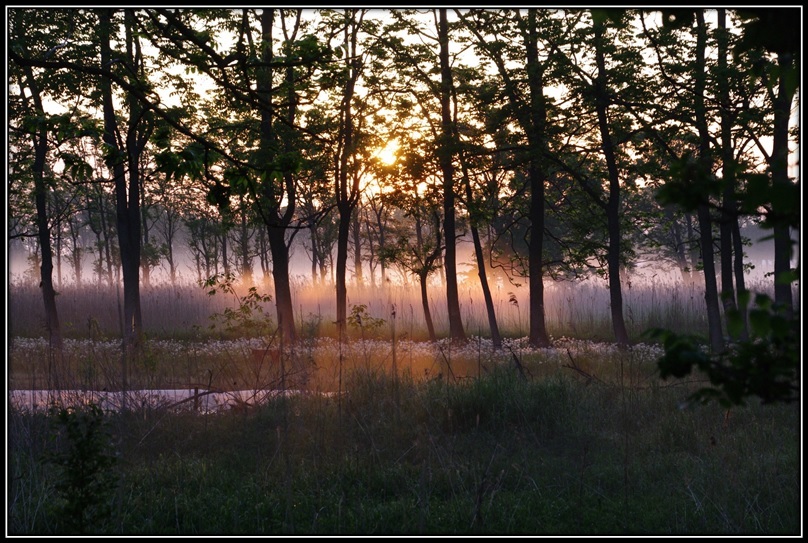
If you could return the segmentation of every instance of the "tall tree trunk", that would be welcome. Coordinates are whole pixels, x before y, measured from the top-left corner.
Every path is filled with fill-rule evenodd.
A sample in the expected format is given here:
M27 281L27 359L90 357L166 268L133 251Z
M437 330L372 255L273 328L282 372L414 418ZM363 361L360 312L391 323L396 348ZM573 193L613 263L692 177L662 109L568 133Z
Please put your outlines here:
M607 116L608 100L608 85L603 46L603 22L594 22L596 63L599 70L595 82L596 88L596 107L602 147L606 161L609 180L609 191L606 209L609 241L607 259L611 314L615 339L618 346L626 347L630 344L624 320L622 290L620 271L620 249L621 241L620 218L620 191L619 174Z
M289 171L284 171L282 176L287 198L287 207L283 215L280 208L283 197L276 189L274 176L268 171L263 184L263 200L266 207L262 211L261 216L267 228L268 240L272 257L272 273L275 284L275 294L277 318L283 344L295 343L297 337L294 320L294 312L289 275L289 255L286 237L286 229L295 209L295 201L294 182ZM264 104L261 110L261 135L260 150L263 162L271 168L277 151L276 144L276 136L273 125L272 84L272 68L268 65L273 61L272 40L272 31L274 16L274 9L264 9L261 18L263 50L262 59L266 65L258 71L257 88ZM290 114L294 119L294 103L290 103Z
M794 60L790 52L779 52L777 56L779 70L777 95L774 99L774 117L773 148L770 165L773 187L788 186L791 182L788 175L788 127L792 103L796 89L796 85L789 86L787 79L792 70ZM789 313L793 313L794 309L792 297L792 281L786 280L791 270L792 241L790 235L790 226L782 221L778 221L773 227L774 245L774 286L775 302L782 305Z
M259 264L262 274L262 284L266 287L269 271L267 252L268 250L266 238L266 229L259 228L256 233L256 252L259 260Z
M318 263L320 259L319 254L319 244L317 240L317 225L313 222L309 228L311 244L311 258L312 284L318 284Z
M700 256L701 252L700 247L700 238L697 239L694 228L694 217L690 211L685 211L685 225L687 240L687 245L690 262L690 268L691 284L694 285L699 283L700 276L697 272L697 265L700 260Z
M429 305L427 284L428 278L428 272L423 271L418 274L422 305L425 320L430 341L434 342L438 340L436 335Z
M348 244L350 232L350 224L353 207L348 203L338 205L339 213L339 220L337 250L336 273L337 324L340 335L342 339L347 329L347 286L346 275L348 255Z
M104 121L104 130L103 139L107 149L107 165L112 173L115 188L117 225L124 289L123 329L122 386L126 392L128 380L128 362L135 343L136 331L135 311L134 307L137 296L140 233L138 228L132 236L135 224L139 225L139 213L137 213L137 183L132 189L135 196L132 206L136 212L134 225L130 220L129 213L132 209L127 206L127 187L125 173L125 160L129 160L131 168L131 155L125 154L120 148L117 137L118 132L116 115L112 98L112 87L110 78L102 76L100 83L102 94ZM110 70L111 50L110 44L112 9L100 10L100 58L102 70ZM137 178L137 165L135 171L129 173Z
M459 154L468 209L469 211L469 220L479 277L483 293L492 341L493 347L498 350L502 345L502 338L499 330L492 296L487 277L485 258L478 227L477 226L478 219L472 211L473 207L473 194L471 186L471 182L466 161L462 149Z
M239 227L239 249L241 264L240 263L242 281L249 286L253 286L254 283L252 269L252 258L250 254L249 235L247 216L247 212L244 206L244 199L242 194L239 198L239 218L240 222Z
M289 273L288 250L285 240L285 229L271 227L267 230L272 258L272 274L275 285L275 291L278 325L284 344L288 345L296 341L297 337L294 319L294 312Z
M665 209L665 218L670 221L671 229L671 234L673 238L675 259L685 285L690 286L692 283L692 264L688 263L687 253L685 250L685 242L682 236L680 224L669 207Z
M100 229L96 227L93 218L95 208L89 192L85 196L85 203L87 211L88 225L95 238L94 248L98 251L98 259L93 261L93 271L96 275L96 280L97 286L100 286L102 282L103 268L103 260L102 239L100 233ZM91 247L89 250L92 255L93 249Z
M63 235L61 225L61 219L56 219L54 226L55 235L54 233L55 241L56 273L56 277L58 288L62 288L63 275L62 270Z
M139 201L141 219L140 220L142 237L141 246L147 250L142 251L140 264L142 269L141 280L144 288L150 288L150 278L151 264L149 252L150 234L148 219L148 211L146 199L145 182L144 176L139 176L139 193L140 203Z
M737 291L739 299L742 295L746 297L749 293L745 286L744 265L744 256L743 243L740 231L740 225L736 219L732 225L732 235L734 256L733 267ZM740 340L747 340L749 335L748 315L746 311L742 311L741 316L743 325Z
M379 235L378 251L381 252L386 246L386 220L383 220L385 209L385 205L377 200L371 200L371 207L373 211ZM381 274L380 280L382 285L386 284L387 279L385 262L380 262Z
M139 317L135 309L138 299L139 242L140 242L137 175L138 169L137 164L133 165L134 143L132 139L134 131L130 125L127 135L128 153L122 152L117 139L118 132L116 115L113 104L111 78L102 77L100 83L102 95L104 122L103 140L107 147L107 166L113 174L116 202L116 215L120 254L124 288L124 302L122 322L121 386L124 396L128 390L128 378L129 370L139 337ZM110 41L113 9L105 9L100 11L100 59L102 69L111 69L111 52ZM134 171L130 171L130 180L136 181L127 192L124 163L125 159ZM130 111L130 121L135 118L135 111ZM134 198L127 204L127 196ZM134 209L134 223L130 214Z
M710 195L705 191L703 202L699 204L697 211L700 233L700 244L705 283L705 298L707 310L710 345L713 352L723 352L724 345L715 268L711 217L708 202ZM694 91L694 103L696 122L699 135L699 151L697 175L704 186L711 173L710 143L704 102L706 86L705 55L707 36L703 10L699 9L696 14L697 21L696 68Z
M194 259L195 267L197 275L197 283L202 283L203 279L202 280L201 261L199 252L194 251L193 257Z
M721 154L723 178L722 209L720 224L721 278L721 295L725 316L737 309L735 289L733 285L734 272L733 251L737 248L733 242L737 239L734 232L739 230L736 196L736 180L735 175L736 167L733 154L732 139L732 119L730 113L731 103L727 77L720 77L718 81L721 127ZM718 65L719 73L727 73L728 39L726 24L726 9L720 7L717 12L718 32ZM744 339L748 336L747 329L747 312L741 311L742 327L736 339ZM741 246L740 254L735 254L736 260L739 255L741 264L743 253ZM738 286L739 292L743 285L742 281Z
M106 273L108 286L112 286L114 281L112 253L112 247L111 236L108 221L106 197L102 188L99 185L99 198L101 225L101 233L103 237L103 250L106 260ZM114 177L116 173L111 169Z
M538 58L538 45L536 9L529 9L527 28L524 34L525 41L528 83L530 94L528 141L529 148L530 216L531 221L528 264L529 268L529 312L530 316L529 333L529 344L535 347L548 347L550 343L545 321L543 278L543 245L545 214L545 187L546 173L543 167L545 147L546 107L543 91L543 69Z
M355 282L357 286L361 286L363 282L362 254L361 249L361 223L359 213L355 213L352 223L352 231L354 254L354 262Z
M199 231L199 239L198 241L200 250L199 251L203 259L205 272L205 278L211 278L212 256L212 250L208 248L207 235L208 226L207 225L207 219L203 219L204 222L200 224Z
M170 233L166 236L167 256L167 260L169 264L170 274L170 281L172 286L176 285L177 273L177 262L175 261L173 247L173 241L176 231L176 219L168 219L171 221L168 228Z
M47 154L47 126L44 120L45 114L38 86L35 81L32 68L26 67L26 86L31 90L31 98L34 104L34 112L43 120L37 124L37 130L32 135L32 141L34 149L34 160L32 171L34 182L34 188L36 213L37 235L41 253L40 274L40 286L42 291L46 320L46 325L49 336L50 347L57 367L61 365L62 358L63 342L56 301L56 293L53 283L53 268L51 240L47 211L47 200L48 188L45 182L44 173ZM48 375L52 380L55 375Z
M375 276L375 270L377 266L376 253L376 249L373 242L373 238L371 230L370 220L367 212L367 208L365 206L365 217L364 221L366 234L366 238L368 241L368 252L370 288L374 291L376 287Z
M140 281L141 239L140 190L141 180L140 159L150 134L150 128L143 124L143 108L133 94L128 95L129 114L126 138L126 152L128 163L128 187L123 177L116 177L116 210L124 287L124 315L129 344L135 346L135 354L139 351L142 338L142 317L140 299ZM135 34L134 10L129 9L124 11L127 48L127 60L131 73L141 77L142 60L138 38Z
M221 243L221 252L223 269L225 275L229 276L231 271L230 267L229 246L228 242L229 226L229 219L225 217L226 213L222 216L220 237Z
M68 220L68 224L70 229L71 241L72 261L76 283L76 287L80 288L82 284L82 257L83 249L80 245L80 236L79 225L75 224L77 217Z
M453 129L451 110L452 75L449 60L449 48L448 25L445 8L440 8L439 13L439 22L438 35L440 46L440 56L441 76L440 95L442 122L441 141L439 145L440 162L443 175L443 195L445 251L444 260L446 279L446 288L450 336L454 340L464 341L466 337L462 322L462 316L460 311L456 264L456 234L454 176L453 156L456 145Z
M359 195L358 176L350 176L351 182L349 186L349 159L355 155L354 126L352 107L356 84L360 70L357 52L357 37L362 17L357 22L355 10L346 10L346 23L344 29L344 42L346 50L345 65L347 75L339 113L340 123L338 142L337 166L335 174L335 196L339 217L336 270L336 315L339 337L343 338L347 329L347 296L346 273L351 220L353 211L357 203Z
M273 259L273 271L277 268L282 268L278 274L273 273L278 300L279 310L279 325L283 333L283 340L288 344L297 340L297 336L294 318L294 310L291 289L289 266L289 253L291 240L287 241L286 233L295 215L297 206L297 187L293 171L287 166L282 173L283 185L283 192L287 207L282 211L281 204L283 200L279 201L273 217L277 217L274 222L280 226L281 238L275 241L276 248L283 253L278 255L277 263ZM288 66L285 73L285 82L287 89L286 124L290 127L294 126L296 122L298 100L295 90L295 76L294 67ZM296 150L291 137L285 137L284 142L284 152L291 157ZM302 10L296 10L296 22L292 36L285 35L287 41L294 41L296 32L299 27Z

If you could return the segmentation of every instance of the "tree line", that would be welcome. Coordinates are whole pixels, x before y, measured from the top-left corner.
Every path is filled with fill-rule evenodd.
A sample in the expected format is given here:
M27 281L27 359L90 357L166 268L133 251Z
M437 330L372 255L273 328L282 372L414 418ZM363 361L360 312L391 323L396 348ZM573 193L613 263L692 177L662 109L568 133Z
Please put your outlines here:
M272 279L279 332L285 342L297 340L289 265L292 246L305 247L315 278L334 270L338 329L346 331L349 265L358 281L396 266L419 280L427 324L431 323L426 291L429 275L439 270L444 281L451 339L465 340L457 284L457 239L470 236L493 343L502 344L489 286L493 270L529 285L529 344L541 348L550 345L544 317L544 281L598 274L608 279L615 342L629 346L623 314L621 274L649 254L677 266L685 279L703 282L711 352L725 352L727 338L750 338L742 225L751 221L770 229L774 240L774 303L794 315L791 230L799 227L799 181L788 172L792 147L798 144L799 128L790 124L799 92L800 9L386 9L62 9L8 8L9 231L11 238L35 238L49 331L54 347L62 343L53 277L54 254L65 254L79 282L83 252L93 251L96 276L123 283L124 343L135 351L143 332L138 289L162 260L175 278L177 234L184 231L200 277L232 266L248 280L254 258ZM381 160L380 150L394 145L395 161Z

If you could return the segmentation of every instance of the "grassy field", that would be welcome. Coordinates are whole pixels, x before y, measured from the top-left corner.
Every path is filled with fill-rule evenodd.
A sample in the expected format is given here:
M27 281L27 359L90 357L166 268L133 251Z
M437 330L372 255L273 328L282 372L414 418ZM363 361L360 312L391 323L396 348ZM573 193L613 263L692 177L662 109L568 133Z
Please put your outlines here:
M178 286L162 285L140 289L144 330L149 337L163 339L201 339L210 337L210 316L236 304L236 297L220 294L211 297L198 285L187 284ZM684 333L705 334L706 326L703 292L697 287L659 280L640 282L624 287L624 313L629 334L637 340L648 327L666 327ZM548 282L545 288L545 315L548 330L551 336L608 341L613 339L609 309L609 294L604 281L575 282ZM75 339L120 337L119 300L123 292L107 287L65 285L59 292L57 303L64 336ZM348 306L365 305L368 314L390 324L392 308L396 308L398 334L414 340L427 339L420 296L417 286L386 284L377 288L350 286L348 293ZM333 287L318 287L303 283L294 285L293 293L297 325L306 336L335 336L335 295ZM8 295L9 314L13 317L7 325L11 337L42 337L45 333L41 291L35 284L10 285ZM522 337L528 333L528 293L526 288L507 284L492 285L492 296L501 332L508 337ZM488 336L488 322L478 284L461 283L460 300L464 326L469 335ZM449 334L444 290L439 284L430 287L430 305L438 336ZM752 290L769 291L771 284L748 284ZM264 304L266 312L274 316L274 304ZM270 287L258 286L260 292L272 292ZM240 287L237 294L243 295L246 289Z
M394 342L386 304L407 302L403 295L367 304L368 314L387 321L374 329L352 328L349 342L335 342L326 307L303 306L300 344L280 355L286 375L252 355L268 338L235 338L207 328L208 316L224 307L218 298L187 297L158 300L163 310L148 314L167 323L150 331L143 355L130 369L129 388L269 389L291 383L311 391L219 413L180 411L144 404L123 413L99 411L88 405L47 414L14 407L7 413L8 534L346 534L797 535L801 533L801 405L761 405L755 400L729 410L714 404L683 406L690 393L708 384L698 376L660 381L656 365L660 347L639 343L624 352L602 339L601 309L586 318L595 291L565 291L570 301L553 309L553 348L533 350L522 337L527 325L524 302L503 304L503 321L510 337L501 351L467 324L471 339L465 344L420 342L423 331L415 311L399 311ZM8 383L11 388L115 389L120 387L120 346L99 301L77 297L70 310L84 315L84 327L75 326L58 367L53 366L46 342L14 318L8 353ZM689 296L659 291L633 300L634 330L659 325L697 320L698 295L688 314ZM186 334L167 326L171 319L182 319ZM560 334L574 325L579 333ZM22 303L19 291L9 303Z
M311 394L277 398L268 404L206 415L144 406L127 413L105 413L94 426L92 412L83 408L61 419L14 409L8 416L9 500L8 530L14 534L104 533L157 534L795 534L801 529L800 406L762 406L753 401L728 411L715 405L680 407L688 393L705 384L692 377L684 381L660 381L656 376L657 347L640 345L625 353L607 344L570 340L558 341L552 349L530 351L520 342L509 343L506 354L493 352L483 339L465 346L397 344L398 380L391 377L392 345L376 340L344 344L341 387L339 380L339 345L329 340L310 345L308 355L318 369L311 375L312 390L342 390L342 394ZM236 373L249 375L240 354L248 342L207 344L206 356L186 343L186 357L155 341L152 363L137 370L142 385L205 375L210 368L231 368L222 385ZM38 348L33 341L16 346L15 353ZM71 345L78 352L89 352L88 342ZM95 361L106 359L98 344ZM78 374L70 385L84 385ZM76 470L88 476L75 481Z

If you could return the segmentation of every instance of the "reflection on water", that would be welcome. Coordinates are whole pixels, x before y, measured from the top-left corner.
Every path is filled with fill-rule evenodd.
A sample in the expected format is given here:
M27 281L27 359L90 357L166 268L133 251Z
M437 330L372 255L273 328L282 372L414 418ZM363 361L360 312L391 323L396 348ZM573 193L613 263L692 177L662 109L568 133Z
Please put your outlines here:
M194 411L202 413L210 413L259 405L285 392L280 390L239 390L226 392L198 389L162 389L160 390L136 390L125 393L118 391L71 390L13 390L9 392L10 405L16 409L27 411L45 411L52 406L75 406L93 403L106 411L119 411L126 400L126 404L129 409L140 408L157 408ZM299 394L305 392L294 390L286 390L287 395Z

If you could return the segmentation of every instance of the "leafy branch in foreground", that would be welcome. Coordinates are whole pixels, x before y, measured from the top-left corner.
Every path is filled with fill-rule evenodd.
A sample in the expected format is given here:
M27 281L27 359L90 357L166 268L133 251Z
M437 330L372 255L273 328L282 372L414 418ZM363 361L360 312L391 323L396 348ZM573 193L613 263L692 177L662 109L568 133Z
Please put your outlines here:
M689 400L703 403L716 400L726 407L744 404L744 398L757 395L764 404L797 401L799 397L800 351L800 320L798 316L783 310L767 295L758 294L755 299L755 306L749 312L750 334L749 339L736 342L720 353L711 354L701 346L697 337L677 334L665 329L653 329L646 332L650 338L663 341L665 353L658 361L661 378L684 377L696 368L707 375L712 385L701 389L690 396ZM741 307L728 314L728 325L730 329L741 326L741 312L746 310L746 302Z

